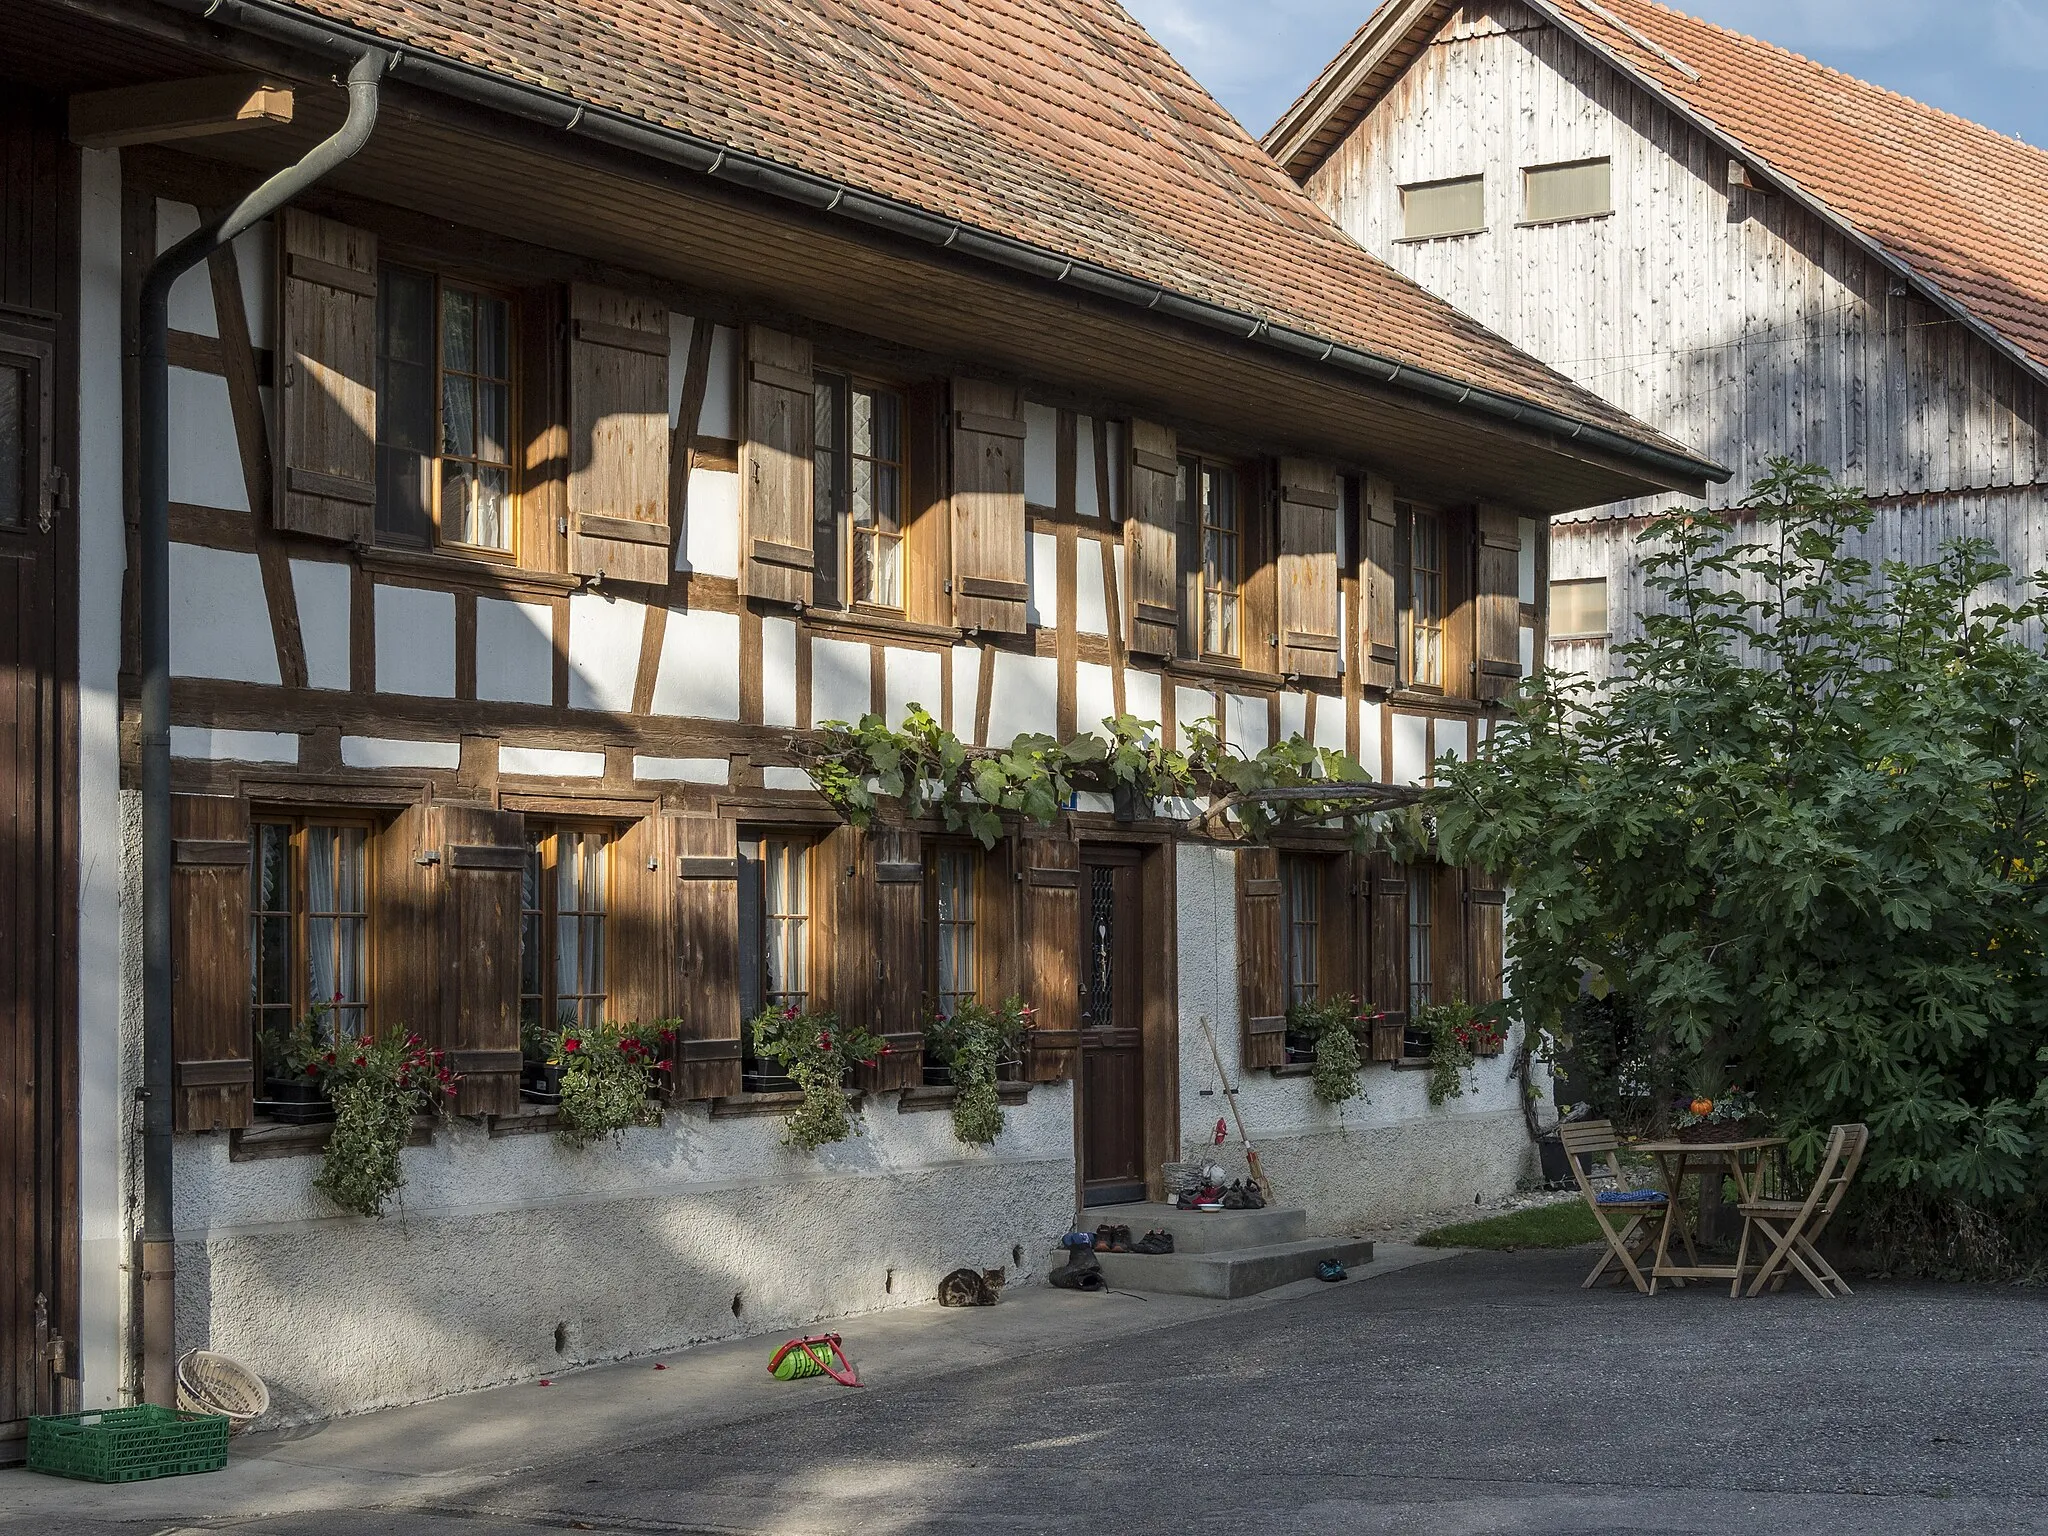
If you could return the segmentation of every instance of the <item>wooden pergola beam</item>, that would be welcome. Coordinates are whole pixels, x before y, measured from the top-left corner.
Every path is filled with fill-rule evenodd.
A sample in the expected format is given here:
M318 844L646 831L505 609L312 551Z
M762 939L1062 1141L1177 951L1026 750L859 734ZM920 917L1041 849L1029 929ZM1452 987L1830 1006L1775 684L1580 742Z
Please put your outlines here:
M294 88L254 73L235 73L80 93L69 98L69 138L83 148L105 149L209 136L293 121Z

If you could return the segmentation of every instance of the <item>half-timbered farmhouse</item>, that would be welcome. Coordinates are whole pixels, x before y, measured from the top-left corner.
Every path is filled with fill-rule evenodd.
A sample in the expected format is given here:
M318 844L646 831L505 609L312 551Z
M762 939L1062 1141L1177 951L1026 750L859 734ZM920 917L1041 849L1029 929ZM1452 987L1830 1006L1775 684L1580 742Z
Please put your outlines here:
M1866 554L1929 561L1947 538L1990 538L2017 572L2048 565L2048 256L2048 153L1648 0L1387 0L1264 140L1277 159L1368 249L1578 382L1734 471L1709 504L1738 509L1772 455L1819 463L1869 494L1880 510ZM1634 499L1552 524L1550 663L1604 676L1610 642L1632 639L1645 601L1633 538L1673 498Z
M222 1348L265 1375L285 1415L343 1412L831 1313L919 1302L957 1264L1041 1271L1078 1205L1140 1197L1224 1115L1204 1015L1271 1175L1320 1232L1509 1186L1529 1152L1511 1052L1433 1112L1400 1029L1378 1030L1366 1101L1322 1108L1285 1049L1289 1002L1356 991L1399 1022L1413 999L1493 996L1501 985L1500 896L1454 869L1373 862L1314 832L1244 851L1166 812L1085 792L1052 826L1017 821L991 851L920 824L856 833L815 793L793 747L823 722L925 707L969 745L1081 733L1128 712L1172 742L1206 719L1246 754L1300 736L1404 785L1469 752L1542 644L1545 518L1702 484L1719 471L1506 344L1355 246L1117 5L886 0L396 6L364 0L5 0L0 5L0 539L6 840L0 844L1 1421L55 1400L163 1393L173 1345ZM347 1032L420 1031L462 1074L458 1098L404 1150L403 1220L346 1217L312 1188L326 1129L285 1119L265 1050L316 1002ZM682 1038L660 1123L573 1151L522 1091L522 1025L674 1020ZM808 1154L781 1141L789 1097L740 1026L764 1001L828 1006L896 1047L864 1072L858 1136ZM1036 1006L1036 1030L994 1146L963 1145L920 1065L920 1021L949 998L1014 994Z

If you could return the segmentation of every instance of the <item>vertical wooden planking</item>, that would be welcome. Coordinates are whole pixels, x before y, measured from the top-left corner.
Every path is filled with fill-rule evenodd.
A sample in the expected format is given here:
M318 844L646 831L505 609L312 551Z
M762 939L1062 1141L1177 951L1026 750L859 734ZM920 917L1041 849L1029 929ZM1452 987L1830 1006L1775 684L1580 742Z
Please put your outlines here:
M808 604L812 596L813 444L813 355L810 340L752 325L746 329L746 357L743 393L745 435L740 452L742 550L740 588L743 595L786 605Z
M1025 431L1020 393L1014 386L967 378L954 379L951 440L953 524L954 607L957 623L963 628L1024 635L1028 588L1023 480Z
M207 1131L246 1127L252 1118L254 1069L251 1030L248 902L251 873L250 825L247 802L239 798L180 795L173 797L172 998L175 1085L174 1118L178 1130Z
M1080 870L1078 845L1060 837L1026 835L1018 841L1017 919L1023 1000L1035 1010L1026 1061L1027 1077L1036 1082L1060 1081L1077 1075L1080 1020Z
M673 875L678 883L674 936L677 974L682 988L677 1003L679 1037L676 1069L677 1097L692 1100L712 1099L741 1091L741 1051L738 848L736 823L716 816L678 817L672 831Z
M277 528L345 542L368 543L372 537L375 494L377 243L375 235L287 206L276 218L279 297L277 444L272 517Z
M1342 501L1340 477L1333 466L1300 459L1281 459L1278 468L1278 594L1279 668L1285 673L1334 679L1341 672L1336 523Z
M1246 1071L1285 1064L1286 988L1282 942L1281 882L1278 855L1273 849L1246 846L1236 852L1238 971L1239 975L1241 1067Z

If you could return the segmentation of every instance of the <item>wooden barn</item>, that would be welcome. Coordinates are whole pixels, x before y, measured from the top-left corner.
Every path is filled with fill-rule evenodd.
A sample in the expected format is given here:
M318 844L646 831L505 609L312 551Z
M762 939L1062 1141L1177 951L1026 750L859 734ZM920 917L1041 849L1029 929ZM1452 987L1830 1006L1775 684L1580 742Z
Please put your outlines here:
M924 707L972 748L1138 716L1169 744L1206 719L1245 755L1294 739L1354 755L1382 782L1419 784L1442 754L1468 755L1544 640L1544 520L1590 506L1702 488L1718 469L1514 349L1361 250L1110 0L963 9L943 0L723 0L399 7L349 0L0 0L0 666L6 670L0 873L0 1430L49 1405L163 1396L175 1349L210 1344L264 1374L283 1418L313 1418L824 1315L920 1302L956 1264L1042 1269L1078 1206L1160 1193L1161 1165L1209 1142L1220 1105L1205 1016L1279 1186L1319 1233L1510 1187L1529 1152L1512 1051L1433 1111L1400 1030L1380 1031L1368 1102L1320 1105L1284 1044L1289 1003L1359 992L1398 1024L1414 1000L1490 997L1501 985L1500 893L1454 869L1361 859L1313 830L1253 852L1191 825L1191 807L1082 793L1049 824L1011 818L991 849L927 823L857 833L813 790L802 755L821 723ZM313 1187L327 1134L273 1084L280 1041L318 1003L345 1037L417 1030L461 1073L460 1095L403 1150L403 1220L348 1216ZM673 1020L676 1062L652 1122L577 1150L528 1086L527 1028ZM858 1136L808 1153L782 1140L792 1096L741 1028L763 1002L826 1006L894 1043L859 1080ZM1034 1035L992 1146L959 1141L920 1056L922 1022L948 999L1015 994L1036 1006Z
M1294 177L1367 249L1571 378L1734 472L1708 503L1737 509L1772 455L1819 463L1868 493L1880 511L1865 554L1923 562L1958 535L1990 539L2017 573L2048 567L2048 246L2048 153L1648 0L1387 0L1263 141ZM1632 544L1647 519L1675 503L1667 496L1629 500L1552 523L1550 664L1604 676L1609 644L1631 638L1646 598Z

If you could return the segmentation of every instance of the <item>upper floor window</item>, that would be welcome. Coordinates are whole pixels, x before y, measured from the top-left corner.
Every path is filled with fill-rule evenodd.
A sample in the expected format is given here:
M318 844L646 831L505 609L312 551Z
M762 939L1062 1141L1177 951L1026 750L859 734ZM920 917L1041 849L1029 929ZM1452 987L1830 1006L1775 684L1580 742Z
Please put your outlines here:
M549 1030L589 1030L604 1021L606 1008L606 936L610 835L603 829L581 827L531 828L521 898L521 1024Z
M905 479L904 400L899 393L862 384L845 375L819 372L814 383L813 603L834 608L860 604L900 610L904 605L903 554L902 547Z
M1402 502L1396 509L1398 556L1397 587L1401 609L1402 676L1406 686L1436 689L1444 688L1444 533L1442 516L1436 511Z
M252 1009L258 1040L282 1036L317 1003L332 1009L328 1025L336 1039L364 1035L369 1023L369 940L370 888L367 864L371 830L367 823L319 818L281 818L256 822L250 896Z
M1484 175L1480 175L1405 186L1400 188L1404 239L1419 240L1480 232L1485 228Z
M1602 638L1611 632L1606 577L1591 578L1554 581L1550 588L1550 634L1552 638Z
M1524 221L1531 223L1555 222L1600 216L1612 212L1611 161L1605 157L1569 163L1529 168L1524 171Z
M1240 655L1239 624L1241 543L1235 471L1228 466L1190 457L1179 461L1177 485L1180 524L1194 534L1199 560L1193 563L1190 621L1201 656L1237 661Z
M377 417L377 529L385 537L426 546L441 544L508 553L513 549L512 392L512 306L507 298L423 272L388 265L380 270L378 284Z

